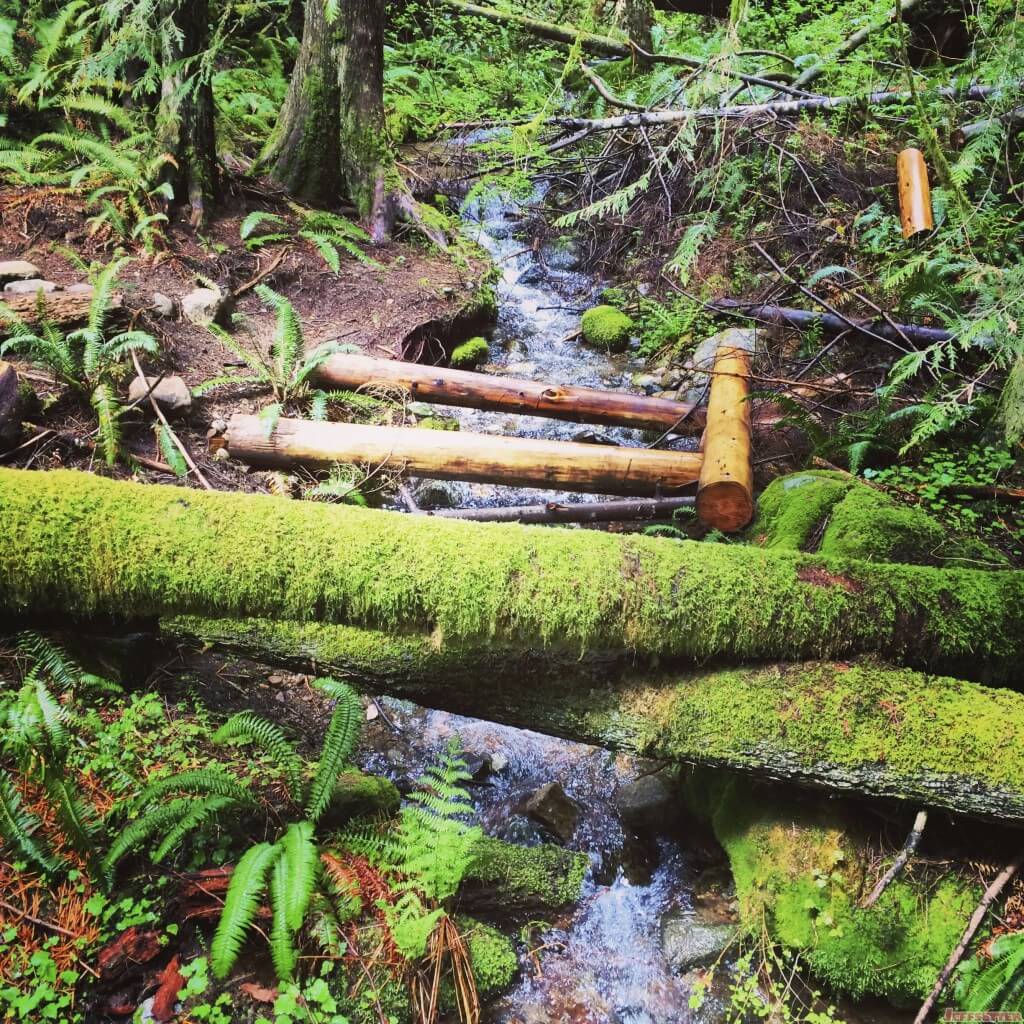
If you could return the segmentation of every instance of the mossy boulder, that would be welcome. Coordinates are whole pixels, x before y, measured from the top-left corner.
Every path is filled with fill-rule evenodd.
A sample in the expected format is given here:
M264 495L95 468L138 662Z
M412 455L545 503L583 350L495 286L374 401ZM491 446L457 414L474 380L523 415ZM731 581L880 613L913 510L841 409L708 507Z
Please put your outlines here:
M482 337L474 337L456 347L452 352L449 360L452 367L463 369L473 369L486 363L490 356L490 348L486 339Z
M584 312L581 322L581 331L584 342L594 347L610 352L621 352L627 347L633 328L633 323L629 316L614 307L607 305L599 305Z
M505 989L513 982L519 970L519 962L514 944L509 938L493 927L478 921L467 918L458 918L457 922L467 945L473 973L479 995L484 998L493 996Z
M518 846L490 837L481 837L473 847L472 860L466 874L469 900L474 901L477 892L496 894L505 910L558 910L576 902L581 898L583 882L591 863L587 854L566 850L548 843L533 847Z
M881 562L935 565L980 564L992 567L1006 566L1006 558L980 540L956 536L920 507L903 503L887 493L841 473L830 471L806 471L775 479L758 498L758 518L749 530L750 540L762 547Z
M980 887L954 872L917 869L892 882L871 909L858 907L879 873L879 847L863 823L838 806L796 801L774 787L752 788L748 782L698 768L683 786L690 808L709 822L728 856L737 889L742 927L754 937L767 933L771 940L799 953L810 970L833 989L858 999L873 994L901 1003L919 1002L930 990L980 896Z

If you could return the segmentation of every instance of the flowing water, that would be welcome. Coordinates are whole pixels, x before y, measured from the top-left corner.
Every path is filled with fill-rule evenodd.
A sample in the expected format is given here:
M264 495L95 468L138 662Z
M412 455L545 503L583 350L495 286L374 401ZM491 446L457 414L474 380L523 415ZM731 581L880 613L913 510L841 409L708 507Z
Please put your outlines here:
M488 1011L490 1024L538 1024L563 1020L579 1024L655 1024L722 1019L721 1005L710 998L699 1013L687 1009L693 979L674 976L660 945L661 921L666 913L692 910L695 870L680 836L658 836L643 844L625 834L610 802L616 787L636 778L643 769L635 760L576 743L389 701L382 706L395 731L386 731L379 751L365 762L369 770L413 778L456 731L469 755L482 759L499 753L508 763L472 789L480 821L487 832L510 841L532 844L547 840L538 827L516 810L524 798L547 782L558 781L582 811L569 847L587 852L594 864L581 903L571 914L531 933L531 943L544 948L533 957L524 950L522 976L517 986ZM490 371L559 384L623 388L640 362L588 349L575 338L581 310L595 302L596 285L577 270L571 251L545 251L536 256L515 233L519 208L497 198L468 205L464 213L465 232L489 252L500 271L497 325L493 335ZM457 408L443 408L467 431L571 440L587 429L576 423ZM446 484L453 504L486 506L584 500L584 496L492 485ZM598 427L588 434L620 444L642 444L639 431Z

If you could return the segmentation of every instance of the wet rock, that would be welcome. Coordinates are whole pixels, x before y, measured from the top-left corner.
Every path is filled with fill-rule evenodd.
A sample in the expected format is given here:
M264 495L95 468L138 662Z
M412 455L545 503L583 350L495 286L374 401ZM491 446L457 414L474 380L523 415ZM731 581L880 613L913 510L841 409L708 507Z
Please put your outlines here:
M5 284L10 281L19 280L38 279L41 273L40 269L33 263L22 260L11 260L9 261L0 261L0 284Z
M151 297L149 309L154 315L165 318L173 318L175 311L175 307L174 300L165 294L160 292L154 292Z
M662 388L661 378L657 374L651 373L637 373L632 375L631 381L632 387L641 388L649 395Z
M641 777L618 788L613 796L613 802L624 825L637 832L664 831L678 821L680 807L675 774L670 769Z
M151 395L164 412L177 412L189 409L192 403L191 392L181 377L170 376L158 381L156 377L136 377L130 384L128 395L129 402L140 402L140 408L148 407L147 393L151 385L154 385Z
M699 343L689 360L684 364L684 368L691 371L687 376L686 383L688 390L678 396L688 402L698 402L706 398L705 392L710 380L709 371L713 368L718 348L724 346L744 349L751 352L756 352L756 331L751 328L730 328L705 339Z
M533 263L522 272L517 279L516 284L532 287L543 285L546 279L546 273L544 267L537 263Z
M578 254L569 248L552 250L546 257L546 262L549 270L562 273L572 272L579 269L580 261Z
M48 294L57 291L59 287L56 283L39 278L31 278L33 279L9 281L4 287L4 292L8 294L35 294L40 291Z
M735 926L727 924L721 925L701 923L693 914L678 913L666 915L661 922L661 940L664 957L674 972L683 973L697 967L707 966L714 962L734 939L737 930Z
M428 403L416 401L408 403L406 409L408 413L418 418L423 417L429 418L435 415L436 411L436 407Z
M537 365L533 362L520 362L508 365L505 369L507 375L512 377L531 378L537 373Z
M94 286L86 282L79 282L69 286L65 290L67 294L74 294L91 296L94 291Z
M187 294L181 300L182 313L184 317L193 323L202 326L208 325L216 321L223 308L225 301L224 296L220 289L208 288L198 288Z
M496 837L506 842L517 845L531 847L540 845L545 842L545 835L537 824L525 816L518 814L512 814L504 819L495 830Z
M574 434L572 440L577 443L596 444L602 445L619 446L619 443L609 436L590 429L585 429Z
M559 782L550 782L539 788L525 800L522 806L523 812L546 828L554 836L566 843L575 831L579 817L579 808L568 796Z
M490 755L489 763L491 772L496 773L502 772L508 765L508 758L500 751Z

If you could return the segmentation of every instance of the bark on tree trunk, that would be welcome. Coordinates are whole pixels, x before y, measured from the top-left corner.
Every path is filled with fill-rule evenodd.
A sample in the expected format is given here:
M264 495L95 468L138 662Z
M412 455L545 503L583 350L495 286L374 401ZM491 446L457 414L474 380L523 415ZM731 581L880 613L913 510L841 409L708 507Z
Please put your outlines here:
M440 649L424 634L392 635L354 628L255 620L216 620L182 617L161 622L161 633L168 639L221 650L292 669L348 678L370 693L396 696L432 707L673 762L706 764L843 792L898 799L981 817L1024 823L1024 768L1015 750L1024 719L1024 695L863 660L852 663L815 662L641 673L623 660L594 656L575 664L561 655L482 644L453 644Z
M22 615L64 610L67 614L257 616L433 630L440 645L455 640L497 640L521 648L630 650L664 659L803 659L873 652L969 678L1021 681L1024 650L1024 573L889 564L764 550L753 546L710 544L501 524L477 524L275 498L122 483L75 471L33 472L4 469L0 471L0 518L10 542L0 547L0 610Z
M295 196L313 205L331 205L344 194L344 182L341 167L340 137L341 127L341 96L338 78L339 55L337 26L327 25L323 0L305 0L301 47L277 125L261 157L261 163L268 167L270 177L283 185Z
M162 60L165 70L158 113L157 139L159 152L168 153L174 160L163 169L164 179L172 185L176 202L188 203L191 210L190 222L196 227L205 222L209 208L218 196L219 184L214 125L214 102L211 82L198 66L198 58L206 48L209 19L209 0L161 0L161 17L177 31L161 31Z

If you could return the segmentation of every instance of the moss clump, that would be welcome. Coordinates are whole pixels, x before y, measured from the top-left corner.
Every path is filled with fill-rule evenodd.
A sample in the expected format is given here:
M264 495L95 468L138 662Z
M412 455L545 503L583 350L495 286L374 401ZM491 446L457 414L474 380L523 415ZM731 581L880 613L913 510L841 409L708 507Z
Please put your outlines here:
M474 337L455 348L452 352L450 358L450 365L457 368L466 369L473 369L487 362L490 356L490 349L487 340L482 337Z
M452 417L431 416L422 418L417 420L416 425L419 429L423 429L443 431L458 431L460 427L459 421Z
M355 817L394 814L398 809L401 799L400 793L392 782L384 777L354 771L342 773L339 777L331 801L325 814L325 824L337 823L341 825Z
M599 305L588 310L583 314L581 322L581 331L584 341L591 346L610 352L621 352L627 347L634 323L626 314L609 305Z
M578 901L581 895L583 882L590 865L589 857L582 853L569 851L547 844L536 847L522 847L484 836L474 845L473 858L466 875L467 880L500 891L502 904L519 908L535 907L549 909L558 909Z
M0 520L19 543L0 548L0 605L12 611L62 611L91 614L262 616L432 631L440 643L486 639L533 647L556 644L571 650L633 650L651 656L742 659L836 657L871 651L972 677L1017 678L1024 646L1024 574L842 561L734 545L714 545L500 524L479 524L256 496L114 482L81 472L0 470Z
M466 918L457 918L457 923L468 947L472 969L478 992L482 998L491 997L508 987L514 980L519 970L519 962L515 947L511 940L496 929L483 923Z
M834 808L808 807L770 792L751 792L750 786L732 778L698 770L688 781L685 792L692 809L709 820L730 861L736 885L742 925L755 937L766 931L771 940L800 953L808 967L835 990L859 998L872 994L903 1002L918 1000L928 993L977 902L981 890L952 872L933 877L906 875L891 884L873 908L860 909L857 904L873 882L875 851L866 834Z
M1006 558L979 540L954 536L940 523L918 506L902 504L886 493L838 472L810 471L777 478L763 491L758 502L758 517L749 532L754 543L772 550L817 551L820 555L883 562L933 565L954 564L959 561L999 567L1006 565Z

